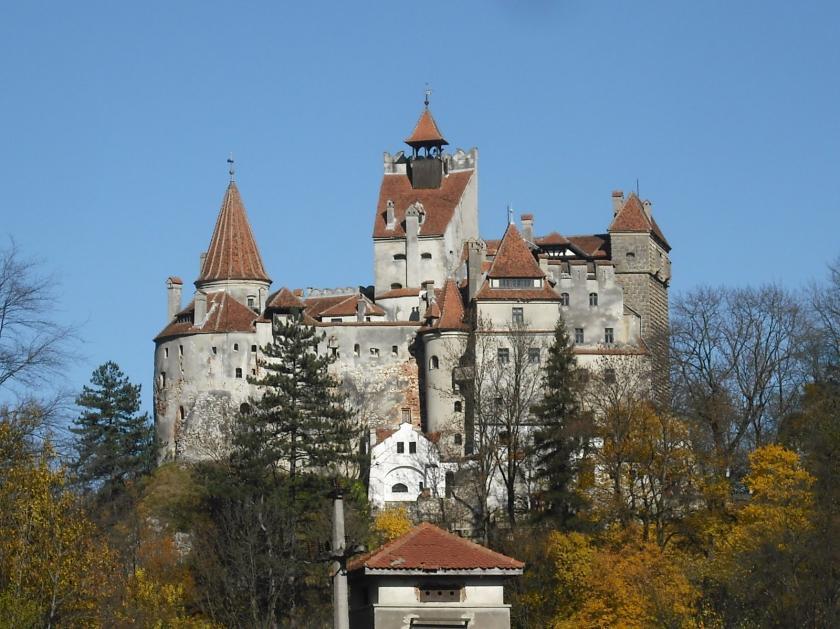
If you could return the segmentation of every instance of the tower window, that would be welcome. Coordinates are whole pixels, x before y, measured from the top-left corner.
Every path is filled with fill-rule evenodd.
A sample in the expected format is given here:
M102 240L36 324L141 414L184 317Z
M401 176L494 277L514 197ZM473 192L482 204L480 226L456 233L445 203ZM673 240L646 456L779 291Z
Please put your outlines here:
M524 311L522 307L512 307L512 320L513 324L524 324Z
M400 283L392 283L390 287L393 290L397 290L402 288L402 284Z
M462 412L462 402L460 401L455 401L454 404L454 412L458 413Z
M184 353L184 349L183 345L179 345L179 357L183 357Z
M614 343L614 328L605 328L604 335L604 341L606 344L610 344Z
M391 489L392 493L407 493L408 489L406 485L401 483L396 483L398 484L393 485Z
M421 259L425 260L429 260L432 259L432 254L430 253L422 253L421 255Z
M255 345L251 345L251 351L252 353L256 353L257 351L257 345L253 344Z
M398 354L398 347L397 345L393 345L391 349L392 356L397 356Z
M241 379L242 377L242 369L240 368L236 368L235 371L235 377Z
M358 344L354 344L354 356L357 356L357 358L360 354L360 345Z
M233 351L239 351L239 347L238 343L234 343L233 347Z
M454 435L454 444L457 445L462 445L462 436L459 432Z
M584 337L584 328L575 328L575 343L582 344L585 342Z
M406 260L406 255L401 253L400 253L393 255L393 260L396 261Z
M561 293L560 298L560 305L564 307L568 307L570 303L570 300L569 293L563 292L565 293Z
M455 478L454 472L448 471L445 475L445 496L451 499L454 488L454 484Z
M164 348L164 358L168 358L169 356L169 350L168 348Z
M409 408L403 408L401 412L402 414L402 422L405 423L410 423L411 421L411 409Z
M430 360L430 369L438 369L439 367L439 360L437 356L433 355Z
M162 371L159 375L159 383L161 388L165 388L166 386L166 372Z
M212 347L211 348L212 354L215 355L217 354L217 348L218 347L214 346Z
M370 353L372 358L378 358L379 356L379 349L375 347L371 347L370 349Z
M397 442L397 453L404 453L405 448L404 447L404 442Z
M247 299L247 304L249 308L254 309L256 308L256 300L255 296L248 296Z
M532 347L528 349L528 353L529 363L534 364L540 364L541 353L540 348L536 347Z
M245 415L247 415L250 411L250 405L247 403L242 403L240 406L240 414Z
M409 453L416 453L417 449L417 443L413 441L409 443Z
M510 360L510 352L509 348L498 348L497 353L497 359L499 363L504 365L509 364Z
M598 294L596 293L590 293L589 296L589 306L592 307L597 307L598 305Z

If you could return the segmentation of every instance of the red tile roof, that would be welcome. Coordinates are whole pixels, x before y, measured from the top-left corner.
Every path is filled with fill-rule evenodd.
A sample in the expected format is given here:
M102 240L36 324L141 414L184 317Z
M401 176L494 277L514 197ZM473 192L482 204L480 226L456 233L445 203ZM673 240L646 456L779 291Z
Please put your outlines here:
M347 299L348 295L344 294L342 295L334 295L314 297L309 297L304 300L306 314L315 318L319 317L323 311L328 309Z
M404 141L411 146L436 145L448 145L448 143L443 137L429 109L427 107L421 115L411 135Z
M464 320L465 311L461 294L456 282L452 279L446 279L440 300L441 316L436 326L437 329L464 329L466 326Z
M507 228L488 274L492 278L543 278L544 274L527 244L521 236L514 223L510 223Z
M305 308L302 300L298 298L295 294L286 287L283 287L269 298L267 308L280 310L301 309Z
M418 297L420 293L421 288L403 288L399 289L392 289L376 295L376 300L403 297Z
M231 182L228 187L221 207L208 250L197 281L202 282L231 279L270 281L265 270L236 184Z
M173 284L178 285L182 285L183 281L180 277L176 276L171 276L167 278L167 281L172 283Z
M641 201L635 193L631 193L626 201L614 218L608 230L610 232L629 232L652 233L670 251L670 247L661 230L652 217L648 218Z
M420 236L442 235L449 224L468 184L475 170L470 169L451 173L444 177L440 188L432 189L413 189L408 177L403 174L389 174L383 175L374 225L373 238L405 237L404 225L406 210L413 204L419 201L425 209L425 219L420 228ZM387 229L386 214L389 199L394 202L395 224L393 229Z
M194 300L185 308L176 315L173 321L168 324L153 340L157 341L171 337L185 335L215 333L240 332L254 332L254 322L262 318L256 313L224 292L220 291L207 294L207 316L203 325L197 326L193 324L194 318L195 304Z
M416 571L465 571L479 569L521 571L524 567L524 563L447 532L425 521L402 536L384 545L372 552L352 560L347 564L348 572L363 569L374 569Z
M542 246L543 245L565 245L569 244L569 240L556 231L554 231L549 234L545 236L535 238L535 244Z
M572 246L588 257L607 257L609 253L605 250L608 244L607 238L597 235L582 235L580 236L569 236L568 239Z
M488 280L477 293L475 297L477 300L492 301L496 300L505 301L538 300L536 301L559 301L560 297L545 281L542 288L515 289L503 288L491 288Z
M358 294L346 295L343 300L321 311L318 316L323 317L336 317L355 316L357 313L357 302L359 298ZM362 297L365 303L365 310L364 314L370 316L384 316L385 312L382 308L372 303L366 298Z

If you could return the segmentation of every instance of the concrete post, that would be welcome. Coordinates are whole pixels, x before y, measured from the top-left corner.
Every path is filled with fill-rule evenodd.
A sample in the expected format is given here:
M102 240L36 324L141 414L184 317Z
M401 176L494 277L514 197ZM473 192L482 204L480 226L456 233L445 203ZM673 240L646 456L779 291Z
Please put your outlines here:
M331 565L334 572L333 583L334 629L349 629L348 588L346 569L344 514L343 499L341 495L337 494L334 500L334 508L332 538L332 553L335 558L341 557Z

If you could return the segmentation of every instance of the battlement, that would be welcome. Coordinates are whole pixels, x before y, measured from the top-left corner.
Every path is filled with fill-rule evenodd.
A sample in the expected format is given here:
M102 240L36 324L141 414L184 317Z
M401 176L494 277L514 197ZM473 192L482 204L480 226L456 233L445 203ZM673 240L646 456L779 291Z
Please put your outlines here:
M476 147L473 147L468 150L457 148L454 153L445 153L442 155L446 168L446 172L450 172L463 170L467 170L476 168L478 157L478 151ZM383 153L383 168L384 174L407 174L407 165L410 159L402 150L392 154L387 151Z

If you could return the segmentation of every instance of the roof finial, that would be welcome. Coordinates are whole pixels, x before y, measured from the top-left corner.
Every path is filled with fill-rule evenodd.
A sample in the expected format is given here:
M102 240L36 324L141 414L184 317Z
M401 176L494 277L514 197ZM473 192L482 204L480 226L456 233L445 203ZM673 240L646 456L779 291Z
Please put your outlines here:
M227 162L229 166L229 170L230 182L235 182L235 173L233 153L231 152Z
M430 102L430 96L432 92L431 87L430 89L429 84L428 82L426 83L424 104L426 109L428 109Z
M507 206L508 222L508 224L513 224L514 222L514 211L511 205L509 203Z

